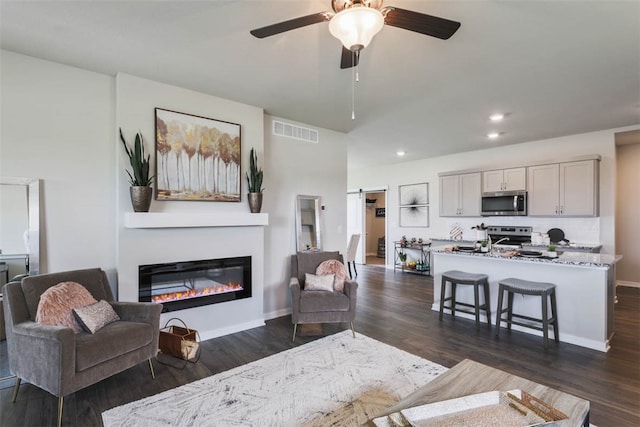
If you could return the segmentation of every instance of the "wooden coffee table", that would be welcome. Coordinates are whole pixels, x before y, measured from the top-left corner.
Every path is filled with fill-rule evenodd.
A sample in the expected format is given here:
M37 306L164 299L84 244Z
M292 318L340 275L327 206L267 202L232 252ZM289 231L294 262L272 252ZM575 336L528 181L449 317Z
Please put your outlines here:
M467 358L435 379L387 409L376 417L383 416L411 407L452 399L474 394L492 391L506 391L514 389L520 389L544 401L568 416L568 419L556 422L555 426L570 427L589 427L589 417L590 405L589 401L568 394L468 359ZM369 421L366 425L373 426L373 422Z

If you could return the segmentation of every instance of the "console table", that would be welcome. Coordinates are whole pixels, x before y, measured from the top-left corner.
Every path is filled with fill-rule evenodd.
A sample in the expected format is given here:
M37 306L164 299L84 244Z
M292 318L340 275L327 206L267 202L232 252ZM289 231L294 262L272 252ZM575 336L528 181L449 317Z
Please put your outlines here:
M554 425L564 427L588 427L590 406L589 401L571 395L468 359L461 362L375 417L385 416L403 409L490 391L503 391L518 389L525 391L537 397L567 415L568 419L556 421ZM369 421L366 426L376 426L373 422Z
M394 272L398 269L403 271L425 274L430 274L430 250L431 242L413 243L408 243L403 245L401 241L394 241ZM408 250L413 251L419 257L415 260L418 264L416 265L421 268L411 269L402 264L398 255L402 252L406 252Z

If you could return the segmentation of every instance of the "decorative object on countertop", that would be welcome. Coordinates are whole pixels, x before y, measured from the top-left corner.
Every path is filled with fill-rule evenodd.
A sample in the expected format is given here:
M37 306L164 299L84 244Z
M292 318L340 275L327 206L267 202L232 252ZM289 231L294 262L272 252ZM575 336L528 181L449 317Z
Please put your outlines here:
M477 240L482 241L486 240L487 238L487 231L489 227L483 223L479 224L481 225L477 225L470 228L473 230L476 230L476 236Z
M241 202L241 125L194 115L156 108L155 113L156 148L156 200L227 202Z
M406 247L408 245L408 241L405 235L403 235L400 241L401 248L402 247Z
M261 209L263 194L262 181L263 183L263 170L257 167L257 156L253 147L250 152L250 166L249 170L246 174L248 185L248 199L251 213L259 213Z
M455 240L462 240L463 236L463 232L462 227L458 224L454 224L451 228L450 233L450 237Z
M406 262L407 256L407 254L403 252L399 252L398 254L398 258L399 258L403 266Z
M132 172L126 171L129 177L130 186L130 194L132 205L134 212L148 212L150 205L153 192L151 185L154 179L150 174L150 155L145 155L142 133L138 132L136 135L133 149L130 149L124 137L121 129L119 129L120 138L127 154L132 168Z
M552 244L551 243L548 247L548 252L547 250L546 256L551 258L555 258L559 255L558 254L556 251L556 245Z
M486 240L482 240L480 244L481 246L480 250L482 251L480 252L488 252L489 250L488 241Z
M549 230L548 230L547 234L549 237L550 243L563 244L570 244L569 240L565 239L565 236L564 231L558 228L553 228Z

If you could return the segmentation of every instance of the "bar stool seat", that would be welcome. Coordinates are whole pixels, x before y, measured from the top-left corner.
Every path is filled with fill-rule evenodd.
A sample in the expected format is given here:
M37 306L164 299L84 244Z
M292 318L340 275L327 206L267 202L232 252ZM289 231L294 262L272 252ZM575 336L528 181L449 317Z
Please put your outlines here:
M487 319L488 326L491 326L490 306L489 287L488 276L484 274L471 273L455 270L450 270L442 273L441 293L439 315L440 322L443 317L443 312L445 308L451 311L451 315L455 318L456 306L472 307L473 311L461 309L457 309L457 311L475 315L476 328L480 326L480 309L485 310ZM456 293L457 285L474 285L474 304L463 303L456 300ZM451 283L451 297L445 298L446 285L447 281ZM479 298L479 289L481 285L483 289L484 304L480 305ZM445 305L445 301L451 301L449 305Z
M548 330L551 325L554 329L554 340L559 343L559 333L557 315L555 284L543 282L537 282L514 278L508 278L499 281L498 307L496 317L496 337L499 337L500 327L502 322L507 323L507 329L511 329L512 324L543 331L545 349L548 348ZM542 302L542 315L541 319L513 313L513 300L514 294L541 296ZM508 299L507 307L503 310L503 295L506 290ZM551 316L549 319L547 297L549 297L551 304ZM512 318L526 319L530 323L520 322ZM502 317L503 313L507 313L507 317Z

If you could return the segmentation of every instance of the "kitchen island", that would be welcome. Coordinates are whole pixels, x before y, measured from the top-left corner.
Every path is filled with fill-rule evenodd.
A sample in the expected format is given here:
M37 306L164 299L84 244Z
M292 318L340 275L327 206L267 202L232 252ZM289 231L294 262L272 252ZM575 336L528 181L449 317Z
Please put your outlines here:
M442 272L450 270L458 270L473 273L488 274L490 290L491 324L495 328L499 281L510 277L534 281L555 283L556 287L559 334L560 341L606 352L610 347L610 340L614 331L615 265L622 257L618 255L566 252L556 258L511 256L507 253L497 252L482 253L454 251L449 247L432 247L434 297L433 310L439 311ZM541 297L517 295L514 301L514 312L537 318L541 317ZM458 286L456 300L473 304L473 286ZM512 329L541 336L543 332L513 325ZM473 316L463 313L456 313L456 316L473 318ZM448 284L446 297L450 295L450 288ZM486 321L486 316L481 315L481 320Z

